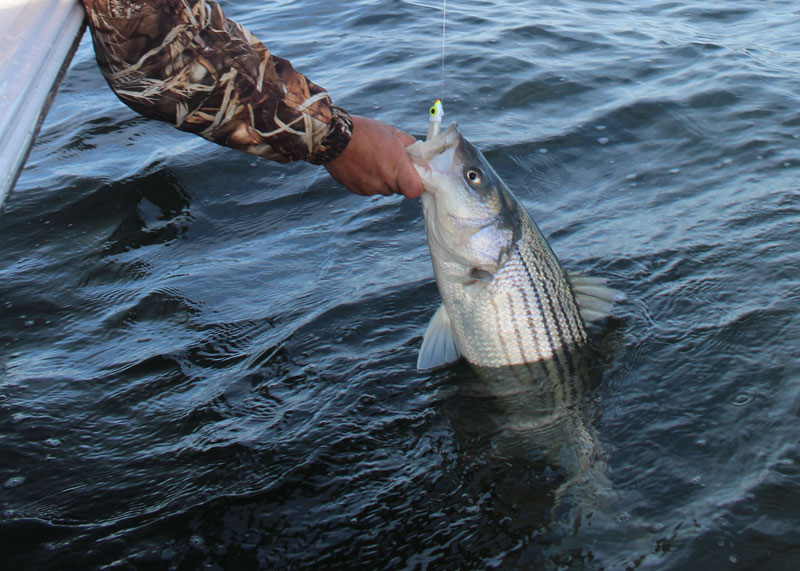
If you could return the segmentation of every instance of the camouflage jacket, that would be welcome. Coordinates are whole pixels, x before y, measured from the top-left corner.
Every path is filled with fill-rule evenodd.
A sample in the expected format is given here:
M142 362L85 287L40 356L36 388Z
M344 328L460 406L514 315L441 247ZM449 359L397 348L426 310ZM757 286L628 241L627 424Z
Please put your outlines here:
M107 81L120 99L139 114L173 124L179 129L197 134L213 142L281 162L303 159L318 165L336 158L350 141L352 121L344 110L334 106L325 90L294 70L289 61L271 55L267 48L244 27L226 18L218 4L208 0L82 0L87 13L98 63Z

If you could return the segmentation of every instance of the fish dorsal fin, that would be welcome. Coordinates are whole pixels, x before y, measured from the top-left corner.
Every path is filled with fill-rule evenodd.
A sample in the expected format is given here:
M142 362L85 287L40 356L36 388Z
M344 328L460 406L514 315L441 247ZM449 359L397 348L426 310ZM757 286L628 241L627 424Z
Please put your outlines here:
M581 315L586 323L599 321L609 317L616 300L622 296L620 292L606 285L606 279L586 276L575 273L569 273L568 275Z
M444 305L441 305L434 314L424 335L418 358L417 367L418 371L430 370L458 360L461 355L461 349L454 335L451 322Z

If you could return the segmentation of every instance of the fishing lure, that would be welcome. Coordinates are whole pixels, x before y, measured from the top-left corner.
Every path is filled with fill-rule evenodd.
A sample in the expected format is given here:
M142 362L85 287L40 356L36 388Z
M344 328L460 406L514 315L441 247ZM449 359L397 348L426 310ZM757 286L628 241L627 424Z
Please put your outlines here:
M427 140L430 140L439 134L442 120L444 113L441 100L437 99L431 107L429 111L430 115L428 131L427 136Z

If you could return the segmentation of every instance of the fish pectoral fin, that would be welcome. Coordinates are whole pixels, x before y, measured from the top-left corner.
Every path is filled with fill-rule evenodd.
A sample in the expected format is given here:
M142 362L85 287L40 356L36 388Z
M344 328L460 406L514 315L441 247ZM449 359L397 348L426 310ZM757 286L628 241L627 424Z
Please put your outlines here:
M622 293L606 285L606 280L602 278L584 276L574 273L569 273L568 276L582 317L586 323L600 321L609 317L615 303L619 299L623 297Z
M492 281L494 277L493 273L484 269L476 267L472 267L465 271L465 273L461 275L453 275L452 280L467 286L478 284L486 285Z
M434 314L424 335L417 362L417 371L424 371L434 369L458 360L461 355L461 349L455 337L450 319L445 308L442 304Z
M468 279L473 281L480 281L491 282L495 276L489 271L477 267L475 268L471 268L468 274Z

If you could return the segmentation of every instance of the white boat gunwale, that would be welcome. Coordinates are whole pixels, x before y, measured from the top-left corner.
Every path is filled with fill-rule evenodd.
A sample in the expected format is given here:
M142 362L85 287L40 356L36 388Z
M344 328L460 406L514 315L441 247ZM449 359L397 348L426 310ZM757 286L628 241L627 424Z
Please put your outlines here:
M13 187L26 160L39 129L54 98L58 87L78 46L85 27L85 13L79 0L0 0L0 95L0 208Z

